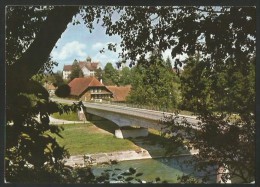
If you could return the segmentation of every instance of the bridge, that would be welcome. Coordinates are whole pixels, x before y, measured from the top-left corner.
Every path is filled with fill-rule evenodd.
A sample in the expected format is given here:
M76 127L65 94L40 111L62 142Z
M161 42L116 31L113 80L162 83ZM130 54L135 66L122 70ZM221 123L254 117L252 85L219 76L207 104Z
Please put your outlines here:
M115 132L117 137L130 137L142 135L148 135L147 129L150 128L158 130L161 130L162 126L159 124L159 120L163 119L165 115L166 116L174 115L173 113L151 110L123 106L104 103L83 102L84 106L86 107L85 111L80 111L86 115L87 120L91 120L93 117L93 115L108 119L116 124L120 127L131 126L136 126L141 127L140 129L130 130L123 130L125 131L119 130ZM198 120L193 116L179 115L181 117L186 117L187 121L193 124L197 124ZM75 101L64 99L51 99L54 101L69 104L75 103Z

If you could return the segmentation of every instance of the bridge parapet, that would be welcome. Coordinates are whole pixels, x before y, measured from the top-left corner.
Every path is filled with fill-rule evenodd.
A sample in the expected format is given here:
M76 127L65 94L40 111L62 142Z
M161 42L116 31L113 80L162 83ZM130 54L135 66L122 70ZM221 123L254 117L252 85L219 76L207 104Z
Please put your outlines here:
M119 126L119 127L130 126L137 126L147 128L151 128L159 130L161 130L161 126L159 125L159 121L156 119L150 119L139 116L136 116L124 113L118 113L117 111L113 111L98 109L87 107L85 112L88 114L93 114L107 119L113 122Z

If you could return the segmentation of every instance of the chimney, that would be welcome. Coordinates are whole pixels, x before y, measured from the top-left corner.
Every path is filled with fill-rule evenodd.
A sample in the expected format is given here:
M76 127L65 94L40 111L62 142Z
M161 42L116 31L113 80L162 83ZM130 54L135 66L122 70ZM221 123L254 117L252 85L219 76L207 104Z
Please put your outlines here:
M101 85L102 83L103 85L102 81L102 77L100 80Z

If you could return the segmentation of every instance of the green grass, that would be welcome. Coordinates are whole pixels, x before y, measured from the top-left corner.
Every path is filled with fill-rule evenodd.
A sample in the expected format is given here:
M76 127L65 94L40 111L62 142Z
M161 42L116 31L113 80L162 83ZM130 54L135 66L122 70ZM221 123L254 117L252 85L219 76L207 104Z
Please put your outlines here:
M123 139L119 139L114 136L115 130L120 128L112 122L105 119L100 118L92 121L86 124L66 124L58 125L63 127L64 131L61 132L62 138L55 136L59 144L65 146L68 150L71 156L72 155L92 154L99 153L107 153L117 151L136 150L140 150L139 146L147 150L153 156L160 156L165 152L161 148L157 149L155 145L167 141L165 137L160 136L160 132L153 129L149 129L149 133L148 137L144 137ZM144 143L138 143L139 141Z
M53 118L66 120L71 121L76 121L80 120L78 118L78 114L75 112L69 112L71 113L58 114L60 113L55 113L51 115Z
M57 140L60 145L64 145L68 150L71 155L89 154L98 153L129 150L135 150L137 149L136 145L129 140L125 139L119 139L115 137L114 136L114 135L104 131L96 127L95 125L91 124L63 124L65 125L60 125L64 127L64 131L61 132L63 139L57 136L56 135Z

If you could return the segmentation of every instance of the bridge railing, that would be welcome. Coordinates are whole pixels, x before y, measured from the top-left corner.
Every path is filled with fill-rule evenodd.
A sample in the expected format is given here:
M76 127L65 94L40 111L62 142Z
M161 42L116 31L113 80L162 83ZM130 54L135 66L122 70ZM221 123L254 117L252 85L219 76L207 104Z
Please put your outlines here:
M167 112L171 113L176 112L176 109L170 109L166 107L152 106L147 106L138 104L128 103L124 103L109 101L104 101L104 100L101 102L89 101L92 103L108 104L121 106L128 107L143 109L152 110L158 111Z
M170 109L166 107L151 106L147 106L139 104L127 103L114 102L112 101L102 100L102 102L88 101L87 102L91 103L108 104L116 105L120 106L136 108L150 110L160 111L163 112L174 113L178 110L177 109ZM186 115L191 115L189 116L195 115L192 112L188 111L179 110L178 109L179 114ZM79 100L71 99L70 98L71 103L73 101L77 101ZM56 98L54 98L54 100L59 100ZM85 102L87 101L82 101Z

